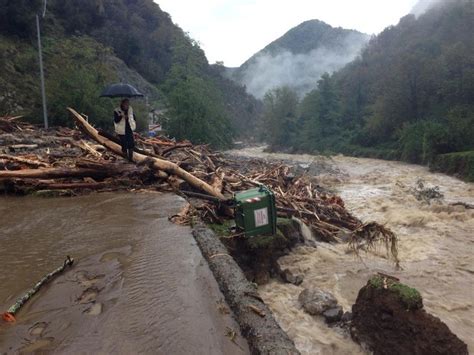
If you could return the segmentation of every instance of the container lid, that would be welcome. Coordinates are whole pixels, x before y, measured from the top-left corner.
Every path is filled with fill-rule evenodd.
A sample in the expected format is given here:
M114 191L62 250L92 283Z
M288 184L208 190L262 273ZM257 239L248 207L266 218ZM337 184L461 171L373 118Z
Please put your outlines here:
M264 186L260 186L262 187L259 187L240 192L239 192L235 194L235 201L238 203L247 202L245 201L255 199L259 198L263 198L269 195L270 191Z

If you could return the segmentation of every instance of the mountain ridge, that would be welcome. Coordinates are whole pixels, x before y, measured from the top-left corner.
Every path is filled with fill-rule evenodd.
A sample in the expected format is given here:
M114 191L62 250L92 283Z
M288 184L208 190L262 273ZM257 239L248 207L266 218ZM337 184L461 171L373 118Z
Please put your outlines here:
M295 99L294 93L286 89L275 90L266 98L264 113L266 127L272 127L273 135L268 133L265 137L272 148L313 153L330 152L351 155L400 160L437 167L445 171L458 173L472 180L474 176L474 39L471 32L474 25L474 2L470 0L452 0L448 2L432 2L425 12L418 15L409 14L401 18L398 24L388 27L372 39L356 59L331 75L325 74L318 82L318 86L301 100Z
M247 91L258 98L262 98L267 91L275 87L288 85L297 91L300 96L314 88L320 76L325 72L331 72L341 67L354 58L368 41L370 36L354 30L349 30L338 27L333 27L320 20L314 19L303 22L294 27L253 55L238 68L227 68L226 73L227 77L247 87Z

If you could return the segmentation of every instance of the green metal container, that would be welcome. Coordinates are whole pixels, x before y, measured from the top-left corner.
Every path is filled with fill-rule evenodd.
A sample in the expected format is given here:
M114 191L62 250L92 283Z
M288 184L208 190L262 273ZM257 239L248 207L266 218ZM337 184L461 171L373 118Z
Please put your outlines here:
M277 216L275 202L275 197L272 191L263 185L259 187L235 194L235 220L237 228L245 232L246 237L247 236L265 235L263 234L274 235L276 232L276 228Z

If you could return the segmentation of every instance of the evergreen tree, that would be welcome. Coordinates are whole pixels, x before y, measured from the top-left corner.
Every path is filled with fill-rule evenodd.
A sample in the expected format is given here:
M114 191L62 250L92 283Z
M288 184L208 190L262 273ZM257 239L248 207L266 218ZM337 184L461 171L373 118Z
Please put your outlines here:
M264 121L265 139L270 146L274 148L290 147L299 140L300 130L297 111L298 107L298 98L296 93L288 87L281 87L267 92L264 98Z

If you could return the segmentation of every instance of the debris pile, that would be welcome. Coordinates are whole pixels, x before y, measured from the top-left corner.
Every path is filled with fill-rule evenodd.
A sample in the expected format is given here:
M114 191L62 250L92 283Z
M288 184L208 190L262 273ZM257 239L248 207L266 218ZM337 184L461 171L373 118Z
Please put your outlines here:
M6 116L4 117L0 117L0 132L5 133L9 133L18 131L29 130L33 129L33 126L19 120L23 117L21 116Z
M388 246L396 262L396 236L378 223L364 224L346 210L340 197L322 190L306 175L296 176L286 164L256 160L243 163L212 151L205 145L193 145L187 141L179 142L163 137L148 138L137 134L133 165L121 158L121 150L114 136L94 128L80 115L70 109L79 129L59 128L55 130L43 131L23 123L14 118L0 118L0 191L19 194L54 192L61 195L71 195L92 191L141 190L139 189L193 193L201 199L193 199L193 204L174 219L178 223L189 223L194 215L198 214L203 220L213 223L221 223L233 214L226 202L236 192L264 184L271 188L276 196L278 214L286 216L296 216L308 225L317 239L327 242L350 242L356 251L361 244L370 245L381 240Z
M422 179L418 179L414 188L410 189L410 191L415 197L419 201L424 202L431 205L431 201L440 202L444 197L443 193L440 190L439 186L427 186L426 182Z

